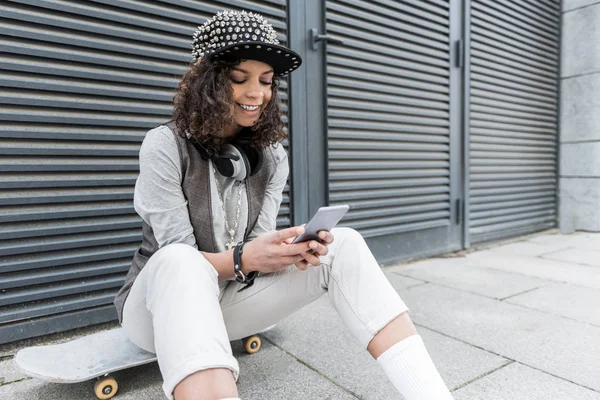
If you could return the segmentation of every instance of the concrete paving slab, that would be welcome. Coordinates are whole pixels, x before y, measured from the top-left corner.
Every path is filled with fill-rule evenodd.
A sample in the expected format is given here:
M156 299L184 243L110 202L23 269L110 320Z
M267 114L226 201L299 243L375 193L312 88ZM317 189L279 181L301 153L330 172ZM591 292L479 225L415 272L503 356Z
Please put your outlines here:
M394 266L392 267L384 267L383 269L384 273L388 279L397 290L405 289L409 287L425 283L425 281L403 276L396 273L398 267Z
M49 383L34 379L27 380L6 385L0 387L0 398L15 400L63 400L67 399L88 400L97 400L93 390L94 381L90 381L73 384L67 384ZM165 399L161 386L162 382L158 365L155 363L115 373L114 375L119 385L118 400L139 400L143 399L154 400L161 400Z
M555 252L548 254L542 256L542 258L551 260L560 261L597 267L600 267L600 245L598 250L585 250L577 248L572 248Z
M501 299L542 286L550 281L530 277L520 274L492 269L480 268L467 265L463 262L456 262L460 259L430 259L406 265L395 269L393 273L425 281L456 288L494 298Z
M535 257L571 248L573 247L567 243L545 244L528 241L522 241L493 247L488 250L511 255L522 255Z
M238 381L238 389L240 397L245 400L286 399L356 399L356 397L337 386L330 381L313 370L304 365L296 359L264 340L260 351L254 355L245 354L242 349L240 341L232 343L234 353L240 364L240 377Z
M560 246L564 245L568 243L570 246L570 240L577 240L579 236L583 236L583 234L579 232L572 233L568 234L562 234L557 231L552 233L537 235L529 238L525 241L529 242L541 244L552 245L550 246L556 245Z
M16 381L22 380L27 378L27 376L21 373L16 366L12 359L7 359L7 360L0 362L0 386Z
M279 323L276 328L263 335L279 346L318 370L335 382L361 398L368 399L386 399L397 398L398 395L393 386L387 379L384 372L366 350L361 348L345 327L334 309L329 303L329 297L325 295L315 302L305 307L290 317Z
M499 355L563 378L591 389L600 391L600 376L597 371L600 370L600 328L592 325L570 320L458 290L448 288L433 284L414 286L404 291L403 298L411 309L411 315L416 323Z
M559 233L535 236L525 240L528 242L560 247L565 246L587 250L596 250L600 249L600 233L575 232L571 234L559 234Z
M265 334L267 338L317 369L345 388L364 399L390 399L400 397L376 361L363 349L347 331L340 318L330 304L328 298L324 297L283 321L274 329ZM422 327L418 329L442 377L450 389L454 388L506 363L505 359Z
M518 295L506 300L507 302L520 305L552 314L567 317L582 322L593 324L600 327L600 290L559 283L552 283L532 291Z
M244 400L317 398L324 399L357 399L355 397L341 389L317 373L267 342L258 353L251 355L244 352L240 340L232 343L233 352L240 364L240 378L238 382L238 392ZM32 379L28 379L0 386L0 399L22 400L45 399L51 400L58 399L96 399L93 393L93 380L76 384L55 384ZM157 363L114 373L119 385L118 399L128 400L165 399L162 389L162 378ZM11 372L15 370L14 362L10 360L1 365L3 371ZM12 374L13 379L20 376Z
M533 257L510 255L495 252L488 250L485 250L468 254L465 258L465 265L495 269L517 273L533 277L559 282L564 282L596 289L600 289L600 268Z
M457 390L453 394L455 400L549 400L600 400L600 393L582 387L567 381L515 362L508 365L484 377Z
M600 250L600 233L590 232L585 233L581 232L573 236L571 243L571 245L576 248L586 250Z

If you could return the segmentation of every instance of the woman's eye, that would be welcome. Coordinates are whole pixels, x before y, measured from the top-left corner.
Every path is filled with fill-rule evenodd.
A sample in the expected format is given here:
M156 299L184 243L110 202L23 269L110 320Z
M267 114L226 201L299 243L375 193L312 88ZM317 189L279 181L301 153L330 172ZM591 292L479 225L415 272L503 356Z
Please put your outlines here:
M245 80L239 80L232 78L231 77L231 81L236 84L241 84L245 82Z
M267 85L272 85L272 81L266 82L268 81L261 81L262 84Z

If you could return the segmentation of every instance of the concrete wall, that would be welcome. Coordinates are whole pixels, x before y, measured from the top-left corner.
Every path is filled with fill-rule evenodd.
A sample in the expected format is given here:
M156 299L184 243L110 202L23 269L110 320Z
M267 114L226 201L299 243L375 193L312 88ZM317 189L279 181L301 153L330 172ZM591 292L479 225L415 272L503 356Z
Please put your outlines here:
M600 0L562 0L562 26L560 128L560 192L559 227L562 232L571 232L577 230L600 231Z

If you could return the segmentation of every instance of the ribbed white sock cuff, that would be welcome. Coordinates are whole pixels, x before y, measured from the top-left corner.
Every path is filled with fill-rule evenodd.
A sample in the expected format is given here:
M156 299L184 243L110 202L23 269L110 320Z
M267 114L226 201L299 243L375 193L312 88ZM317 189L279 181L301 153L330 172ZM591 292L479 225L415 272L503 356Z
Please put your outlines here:
M453 399L432 361L427 351L420 335L412 335L391 347L386 351L377 359L391 381L399 392L403 395L406 400L451 400Z

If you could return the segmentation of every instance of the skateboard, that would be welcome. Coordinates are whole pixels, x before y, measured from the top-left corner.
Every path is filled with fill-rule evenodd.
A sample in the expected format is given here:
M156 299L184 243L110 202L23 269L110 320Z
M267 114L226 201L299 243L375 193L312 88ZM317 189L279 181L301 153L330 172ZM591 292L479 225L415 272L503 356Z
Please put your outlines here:
M60 344L29 347L18 351L14 358L16 364L20 371L31 377L50 382L59 383L76 383L96 379L94 391L97 398L103 400L110 399L115 396L118 390L118 383L111 373L126 369L151 363L157 360L156 355L138 347L128 340L122 327L112 330L99 332ZM246 352L251 354L259 351L262 342L258 336L254 335L241 340Z

